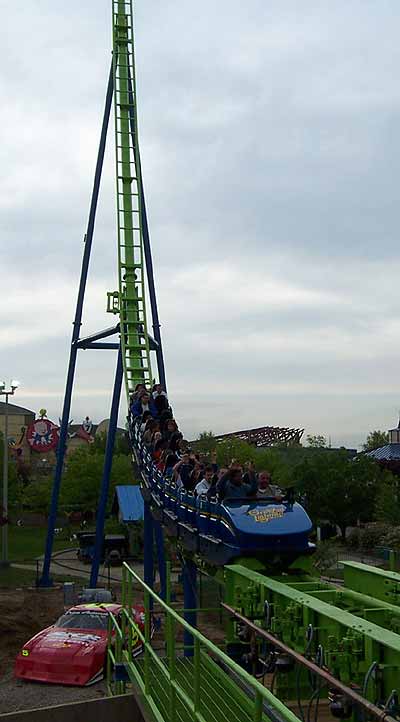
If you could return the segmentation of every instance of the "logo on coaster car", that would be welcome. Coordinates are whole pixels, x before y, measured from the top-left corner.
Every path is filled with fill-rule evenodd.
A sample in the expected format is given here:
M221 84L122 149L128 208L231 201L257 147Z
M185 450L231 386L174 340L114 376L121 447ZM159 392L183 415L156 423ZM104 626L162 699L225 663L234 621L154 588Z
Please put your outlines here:
M282 518L284 514L284 507L273 507L268 509L253 509L248 511L247 514L253 517L256 522L262 522L267 523L273 520L273 519Z

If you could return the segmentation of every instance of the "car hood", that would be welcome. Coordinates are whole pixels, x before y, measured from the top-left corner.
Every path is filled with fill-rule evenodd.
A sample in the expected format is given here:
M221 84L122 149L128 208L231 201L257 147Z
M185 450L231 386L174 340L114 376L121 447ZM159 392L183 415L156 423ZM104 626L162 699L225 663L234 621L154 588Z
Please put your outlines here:
M53 652L60 654L61 650L66 654L72 657L77 655L82 656L86 654L93 654L94 648L103 647L107 642L107 630L66 629L55 627L50 627L34 637L25 647L31 653L35 652L51 654Z
M82 685L90 683L103 669L107 643L107 630L64 629L56 627L50 627L37 635L24 645L16 659L15 671L16 677L40 681Z

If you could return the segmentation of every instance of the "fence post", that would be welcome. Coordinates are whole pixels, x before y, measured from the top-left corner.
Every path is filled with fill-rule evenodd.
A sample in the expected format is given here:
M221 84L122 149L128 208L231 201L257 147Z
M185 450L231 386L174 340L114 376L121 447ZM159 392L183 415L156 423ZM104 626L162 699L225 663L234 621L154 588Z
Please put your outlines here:
M195 715L194 714L195 721L197 718L197 714L200 710L201 680L200 655L200 642L197 636L194 640L194 709Z
M148 649L150 642L150 615L151 613L149 592L145 591L144 594L145 620L145 634L144 657L144 671L145 693L150 695L150 654Z
M166 602L169 606L171 603L171 562L167 560L166 565Z
M167 644L167 653L169 669L169 681L170 685L169 692L169 722L176 722L176 691L175 687L176 665L175 638L175 622L169 612L167 612L166 626Z
M263 699L261 694L257 689L255 693L254 707L253 722L262 722L263 703Z

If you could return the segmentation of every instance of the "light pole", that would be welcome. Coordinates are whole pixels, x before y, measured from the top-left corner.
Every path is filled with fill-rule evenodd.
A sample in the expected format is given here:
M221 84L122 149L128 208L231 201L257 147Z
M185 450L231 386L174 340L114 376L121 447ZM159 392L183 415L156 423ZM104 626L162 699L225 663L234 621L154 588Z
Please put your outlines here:
M4 523L2 529L2 553L0 565L3 566L9 566L8 553L8 402L9 396L13 396L20 383L14 380L13 379L8 386L5 382L0 382L0 395L5 396L5 412L4 435L4 447L3 470L2 508L2 514L4 518Z

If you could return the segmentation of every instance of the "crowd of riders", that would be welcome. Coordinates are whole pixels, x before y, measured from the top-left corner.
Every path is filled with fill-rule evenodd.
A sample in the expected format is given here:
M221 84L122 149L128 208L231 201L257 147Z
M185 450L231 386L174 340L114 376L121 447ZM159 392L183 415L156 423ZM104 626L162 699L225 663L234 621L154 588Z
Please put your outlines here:
M166 393L160 384L155 384L150 392L143 384L138 384L130 399L130 419L139 429L143 444L152 457L154 465L164 478L175 482L178 487L196 495L219 500L238 498L271 498L279 502L283 498L279 488L272 484L271 477L268 471L256 472L251 461L244 467L233 459L229 467L220 468L217 463L215 450L208 459L190 449L190 443L184 439L173 416Z

